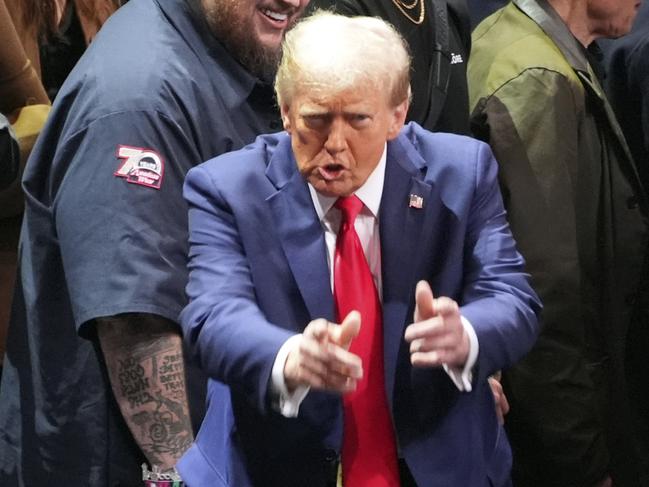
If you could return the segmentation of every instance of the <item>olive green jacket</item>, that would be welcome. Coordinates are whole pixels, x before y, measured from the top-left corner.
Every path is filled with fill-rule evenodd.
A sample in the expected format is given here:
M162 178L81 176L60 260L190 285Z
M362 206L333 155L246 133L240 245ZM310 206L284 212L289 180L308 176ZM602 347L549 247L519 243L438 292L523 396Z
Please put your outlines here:
M638 345L630 335L631 314L641 280L647 242L646 200L622 133L581 46L554 10L543 0L516 0L483 21L473 33L473 48L468 70L472 131L490 144L500 165L500 183L512 230L544 306L543 331L533 351L515 368L504 373L504 384L512 409L505 422L514 451L514 486L590 486L611 473L616 487L640 485L634 433L625 366L630 356L628 348Z

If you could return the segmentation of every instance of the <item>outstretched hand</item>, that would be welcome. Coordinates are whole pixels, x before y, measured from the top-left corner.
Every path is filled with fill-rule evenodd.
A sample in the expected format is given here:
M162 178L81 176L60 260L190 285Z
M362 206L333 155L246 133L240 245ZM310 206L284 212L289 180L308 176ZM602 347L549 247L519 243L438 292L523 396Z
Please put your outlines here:
M360 314L356 311L352 311L345 318L341 324L331 323L324 319L316 319L309 323L295 347L289 352L284 368L284 374L287 387L291 390L299 386L307 386L318 389L341 393L349 392L356 389L357 381L363 376L362 365L360 357L348 351L352 340L357 336L360 329L361 319Z
M434 298L431 288L426 281L418 281L415 293L415 303L414 322L407 327L405 333L405 340L410 344L411 364L418 367L437 367L443 364L454 367L463 367L469 354L470 343L469 338L462 324L458 304L453 300L447 297Z

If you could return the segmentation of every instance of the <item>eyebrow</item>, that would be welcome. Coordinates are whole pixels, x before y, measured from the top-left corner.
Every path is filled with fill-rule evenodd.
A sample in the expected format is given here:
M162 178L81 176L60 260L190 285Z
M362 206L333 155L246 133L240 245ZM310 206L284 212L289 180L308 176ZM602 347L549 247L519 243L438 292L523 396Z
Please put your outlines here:
M322 107L314 106L304 107L299 110L299 114L302 116L316 116L323 115L332 114L332 112L326 108Z
M331 111L325 108L320 109L314 108L305 108L299 112L299 115L304 117L325 116L331 116L335 115L340 114L344 116L357 115L365 115L370 116L375 112L372 110L367 108L349 109L345 109L340 112L336 111Z

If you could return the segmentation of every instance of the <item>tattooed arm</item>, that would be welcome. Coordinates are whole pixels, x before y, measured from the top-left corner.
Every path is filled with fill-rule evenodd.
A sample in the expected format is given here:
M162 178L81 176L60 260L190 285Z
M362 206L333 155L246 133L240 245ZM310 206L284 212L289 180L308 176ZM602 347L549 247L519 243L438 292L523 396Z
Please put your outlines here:
M178 325L169 320L153 314L123 314L96 320L98 337L104 355L113 392L125 420L134 438L151 465L159 465L162 470L171 469L193 441L185 381L184 361Z

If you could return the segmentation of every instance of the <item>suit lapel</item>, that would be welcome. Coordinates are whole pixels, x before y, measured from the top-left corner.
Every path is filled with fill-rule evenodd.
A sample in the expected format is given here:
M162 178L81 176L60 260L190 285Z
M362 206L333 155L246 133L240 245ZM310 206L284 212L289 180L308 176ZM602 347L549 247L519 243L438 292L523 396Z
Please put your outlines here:
M414 300L414 284L413 279L417 264L416 256L420 254L419 248L422 244L422 228L431 189L430 185L422 181L417 168L422 167L424 162L406 138L402 136L388 144L388 148L385 181L381 203L379 219L381 242L383 295L384 355L386 391L391 407L392 403L397 358L402 341L406 324L413 320L406 315ZM409 205L410 195L421 196L423 200L423 208Z
M284 253L299 290L312 319L323 317L333 322L335 316L323 230L312 202L308 186L298 171L291 149L289 136L280 141L270 160L266 174L278 190L267 199Z

